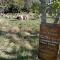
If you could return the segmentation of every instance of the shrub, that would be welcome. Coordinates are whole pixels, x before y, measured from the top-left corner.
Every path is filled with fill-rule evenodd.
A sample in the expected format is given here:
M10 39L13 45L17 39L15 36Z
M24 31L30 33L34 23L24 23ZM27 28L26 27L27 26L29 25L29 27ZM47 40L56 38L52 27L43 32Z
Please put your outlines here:
M40 11L40 3L36 2L35 1L32 5L31 9L33 13L38 13L39 15Z
M20 7L18 5L10 4L6 6L4 10L4 13L19 13L20 11Z

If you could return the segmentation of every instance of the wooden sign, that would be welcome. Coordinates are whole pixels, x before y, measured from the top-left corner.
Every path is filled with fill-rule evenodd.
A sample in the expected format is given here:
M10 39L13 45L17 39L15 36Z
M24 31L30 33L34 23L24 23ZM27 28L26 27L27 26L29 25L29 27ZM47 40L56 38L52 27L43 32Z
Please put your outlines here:
M60 25L56 24L50 24L52 23L49 24L41 25L40 30L40 37L43 38L50 40L60 41Z
M58 51L59 47L60 35L60 25L56 24L48 24L48 23L44 25L41 24L40 30L40 34L39 47L39 54L38 55L40 60L57 60Z

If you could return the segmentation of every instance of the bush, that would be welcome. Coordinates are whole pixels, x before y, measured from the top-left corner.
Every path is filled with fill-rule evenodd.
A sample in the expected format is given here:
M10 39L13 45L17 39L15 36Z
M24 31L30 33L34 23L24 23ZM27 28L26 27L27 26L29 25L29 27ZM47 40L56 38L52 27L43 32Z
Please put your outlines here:
M40 3L36 2L35 1L32 5L31 9L33 13L38 13L39 15L40 11Z
M21 10L22 12L26 12L29 13L30 11L30 9L28 9L25 7L24 6Z
M20 7L18 5L10 4L9 5L5 7L4 12L5 13L20 13Z

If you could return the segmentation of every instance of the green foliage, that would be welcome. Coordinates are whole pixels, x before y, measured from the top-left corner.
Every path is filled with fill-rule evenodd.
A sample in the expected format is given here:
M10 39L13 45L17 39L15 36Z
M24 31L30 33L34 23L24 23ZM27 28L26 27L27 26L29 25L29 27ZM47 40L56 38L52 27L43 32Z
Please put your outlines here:
M24 5L24 0L15 0L15 5L16 3L19 7L20 6L21 9Z
M52 4L48 5L47 9L48 8L47 12L48 10L49 15L53 16L52 15L52 13L55 17L57 13L58 15L60 8L60 1L58 0L59 1L55 0L54 0Z
M18 5L10 4L6 6L4 10L4 13L16 13L20 12L20 9Z
M55 9L59 9L60 7L60 2L59 1L55 1L52 5L53 8Z
M40 12L40 4L38 2L34 2L31 8L32 12L37 13L39 14Z
M9 10L9 12L16 13L20 12L20 9L18 5L10 4L8 8Z
M52 6L53 11L52 11L55 15L57 13L60 8L60 1L55 1L52 5Z
M33 0L6 0L7 1L3 0L5 3L2 3L2 5L6 7L6 9L5 9L6 11L9 10L11 8L11 11L13 9L13 12L15 12L16 8L18 10L21 11L21 10L25 12L27 12L27 11L30 12L30 7L32 12L35 12L35 13L40 13L40 5L39 2L38 2L34 0L34 3L33 3ZM33 6L31 7L31 6ZM26 6L25 6L26 5ZM25 8L26 7L26 8Z

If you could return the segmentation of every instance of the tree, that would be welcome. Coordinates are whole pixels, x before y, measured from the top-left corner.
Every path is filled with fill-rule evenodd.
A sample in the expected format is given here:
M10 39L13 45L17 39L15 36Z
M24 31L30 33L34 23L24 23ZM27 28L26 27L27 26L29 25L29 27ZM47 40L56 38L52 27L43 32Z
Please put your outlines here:
M60 0L52 0L54 1L50 4L51 3L47 4L46 0L40 0L41 2L41 8L42 18L41 19L43 20L40 20L44 23L47 23L45 22L46 20L46 8L48 5L49 8L49 12L51 13L48 13L52 15L53 13L55 17L56 16L54 23L56 24L59 20L60 12ZM47 5L47 6L46 7L46 5Z
M54 23L55 24L59 21L60 11L60 0L56 0L53 4L52 6L55 12L56 16Z
M45 24L46 22L46 4L45 0L40 0L41 4L41 24Z

